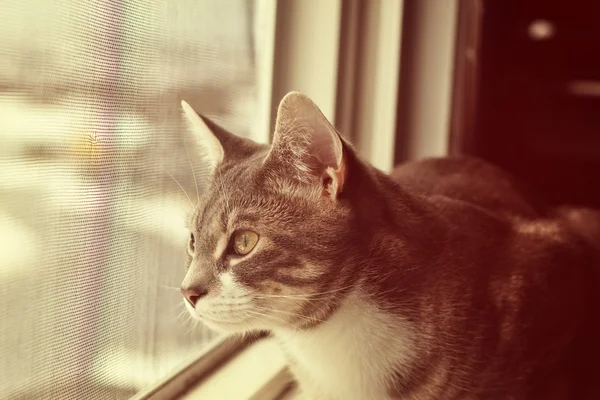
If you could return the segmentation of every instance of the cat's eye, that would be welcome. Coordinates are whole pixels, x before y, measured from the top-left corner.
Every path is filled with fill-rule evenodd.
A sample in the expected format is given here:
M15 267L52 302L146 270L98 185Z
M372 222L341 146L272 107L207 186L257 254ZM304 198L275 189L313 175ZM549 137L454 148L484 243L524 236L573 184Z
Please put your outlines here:
M235 233L232 239L232 248L235 253L239 255L246 255L252 251L256 245L259 238L258 234L252 231L248 230L243 230Z

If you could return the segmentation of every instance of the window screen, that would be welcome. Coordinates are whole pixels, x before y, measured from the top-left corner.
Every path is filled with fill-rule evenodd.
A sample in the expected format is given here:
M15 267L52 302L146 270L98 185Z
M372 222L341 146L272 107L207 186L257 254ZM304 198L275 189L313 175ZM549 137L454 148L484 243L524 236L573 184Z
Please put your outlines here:
M252 0L4 0L0 1L0 255L0 397L15 399L124 399L171 371L213 337L208 330L188 323L178 288L183 275L186 239L185 218L203 187L206 171L180 111L180 99L185 99L196 109L239 135L252 136L258 96L255 61L258 44L254 34L255 6Z

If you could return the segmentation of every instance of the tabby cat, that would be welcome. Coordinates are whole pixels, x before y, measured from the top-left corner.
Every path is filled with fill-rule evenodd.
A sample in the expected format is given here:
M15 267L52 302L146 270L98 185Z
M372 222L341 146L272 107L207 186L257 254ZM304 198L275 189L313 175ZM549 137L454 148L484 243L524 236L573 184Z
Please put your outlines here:
M187 118L214 166L211 181L192 217L187 272L181 286L189 313L214 329L229 332L268 330L278 339L305 398L333 400L428 399L600 399L599 307L600 212L570 208L551 210L531 199L508 174L482 161L469 158L439 158L407 163L388 176L361 159L350 143L339 134L307 96L292 91L279 104L272 146L262 145L230 133L181 102Z

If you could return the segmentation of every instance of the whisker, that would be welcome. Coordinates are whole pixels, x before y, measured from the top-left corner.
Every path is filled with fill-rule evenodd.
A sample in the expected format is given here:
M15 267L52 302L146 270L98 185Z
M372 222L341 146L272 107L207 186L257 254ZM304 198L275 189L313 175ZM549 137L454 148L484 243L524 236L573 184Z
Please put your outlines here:
M322 300L326 298L325 295L255 295L254 298L257 299L288 299L305 300L309 301L316 300Z
M176 310L180 308L185 312L187 312L187 308L186 308L184 303L183 301L180 301L175 305L174 309Z
M188 160L193 175L197 196L197 200L196 205L197 207L200 198L199 193L198 185L194 168L192 163L191 160L187 146L185 136L183 139L184 146Z
M220 323L228 323L228 324L232 323L243 324L245 321L238 316L234 316L234 318L220 318L213 316L209 317L205 315L199 314L201 319L205 319L216 323L222 322ZM250 310L242 310L246 312Z
M254 296L256 298L278 298L301 299L316 299L316 297L322 296L333 293L352 288L355 285L350 285L348 286L331 290L309 294L302 294L280 295L276 295L264 294L260 293Z
M190 316L188 320L189 327L187 331L186 330L186 335L189 335L198 325L199 321L195 319L194 319Z
M275 313L281 313L302 319L313 323L317 319L297 313L278 309L270 310L259 306L258 309L251 310L252 312L259 313L267 317L277 318L279 321L288 326L291 324L280 316L276 315ZM264 311L273 311L273 313L266 314Z
M289 323L282 318L275 315L263 313L259 311L255 310L248 310L246 311L247 315L252 315L268 319L275 320L273 321L287 326Z
M176 319L180 319L187 315L187 309L183 309L177 314ZM189 316L188 317L189 319Z
M325 321L318 318L313 317L304 315L294 312L284 310L276 309L275 311L278 313L282 313L301 319L311 322L322 322Z
M184 317L182 322L184 326L189 327L190 322L191 318L192 317L188 314L179 314L183 317Z
M194 322L190 323L185 333L187 335L188 335L193 331L195 327L193 323Z
M179 187L183 192L187 198L189 202L191 207L194 208L194 205L190 198L188 194L180 183L172 176L170 172L163 168L164 172L170 176L173 180Z
M251 308L252 306L250 302L223 302L221 303L211 304L211 307L215 309L221 307L236 307L234 311L240 309L244 309L244 308L240 308L240 306L248 306L246 308ZM227 310L230 311L232 310Z

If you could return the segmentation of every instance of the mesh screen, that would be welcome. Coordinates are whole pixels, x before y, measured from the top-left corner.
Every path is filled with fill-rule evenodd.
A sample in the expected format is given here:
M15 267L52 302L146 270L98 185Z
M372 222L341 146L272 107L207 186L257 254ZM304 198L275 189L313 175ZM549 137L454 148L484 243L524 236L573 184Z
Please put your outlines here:
M191 135L185 126L179 106L181 98L237 134L252 136L257 94L255 59L255 6L253 0L1 0L0 9L0 245L0 397L19 399L125 399L169 372L211 339L211 334L201 327L190 327L183 309L178 287L184 274L185 216L203 186L205 172Z

